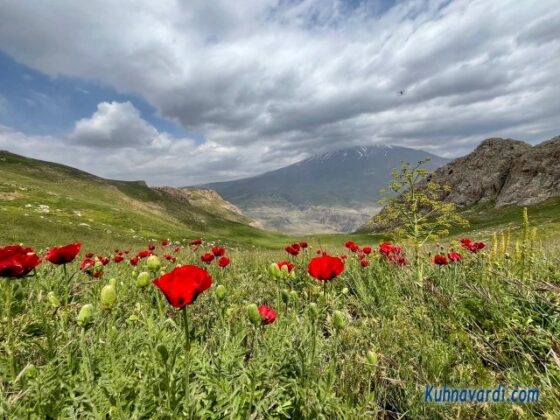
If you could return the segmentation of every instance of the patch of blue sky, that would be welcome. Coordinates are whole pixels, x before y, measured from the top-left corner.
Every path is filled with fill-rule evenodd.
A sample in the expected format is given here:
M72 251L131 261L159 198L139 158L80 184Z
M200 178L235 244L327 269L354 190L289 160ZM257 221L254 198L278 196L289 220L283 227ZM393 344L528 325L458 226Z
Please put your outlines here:
M169 133L176 137L189 137L201 142L205 139L201 134L187 130L170 120L160 117L155 108L137 95L121 94L111 87L96 82L67 77L51 77L14 61L10 56L0 52L0 124L28 134L41 135L62 135L71 131L77 120L91 117L95 112L99 103L116 101L121 102L129 101L139 110L143 118L160 131Z

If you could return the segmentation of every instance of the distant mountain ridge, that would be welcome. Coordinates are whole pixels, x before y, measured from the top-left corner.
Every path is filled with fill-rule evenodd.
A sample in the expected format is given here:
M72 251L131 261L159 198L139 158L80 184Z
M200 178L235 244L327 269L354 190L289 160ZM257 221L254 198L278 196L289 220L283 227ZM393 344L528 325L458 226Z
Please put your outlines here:
M239 180L206 184L199 187L214 189L225 199L238 207L248 216L261 222L264 227L275 230L296 233L304 232L313 233L350 232L363 224L378 208L379 190L385 187L390 179L392 169L399 167L401 161L414 162L427 158L432 158L428 166L433 169L447 163L447 159L419 150L397 146L357 146L312 156L289 166L256 176Z

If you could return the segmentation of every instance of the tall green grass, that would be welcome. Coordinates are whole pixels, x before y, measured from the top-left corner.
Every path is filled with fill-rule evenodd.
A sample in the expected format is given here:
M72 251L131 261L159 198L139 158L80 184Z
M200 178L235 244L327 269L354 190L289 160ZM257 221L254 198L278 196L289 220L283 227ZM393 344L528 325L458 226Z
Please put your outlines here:
M360 267L356 258L349 256L344 273L324 287L306 274L307 263L320 243L312 243L314 249L295 258L296 278L283 280L274 279L267 270L271 262L287 258L283 251L250 250L230 251L233 264L225 269L209 266L215 284L188 307L192 345L187 362L181 313L169 307L157 287L138 288L132 268L123 264L109 264L98 281L77 272L77 262L70 265L67 278L60 267L42 264L33 278L1 280L0 417L13 418L384 418L553 418L560 412L560 336L559 308L560 274L558 254L538 246L518 248L513 241L506 250L489 244L483 253L466 255L461 264L439 267L430 263L431 255L423 255L424 279L418 284L412 267L397 267L372 254L369 268ZM539 388L542 400L537 404L429 404L423 401L425 384L489 388L499 385ZM248 303L267 304L278 310L277 322L257 328L248 321L245 308ZM104 311L99 304L100 289L113 277L117 282L117 305ZM91 303L95 309L92 323L84 329L76 320L81 306ZM177 263L200 263L199 255L184 249ZM342 311L347 324L339 330L332 323L334 311ZM220 302L215 295L215 285L226 286L226 299ZM317 304L319 314L316 322L309 304ZM373 363L366 356L368 351L378 359ZM112 252L101 244L95 251ZM52 291L60 305L47 297ZM167 263L162 270L170 271L174 265ZM331 253L348 251L330 247ZM458 244L443 243L445 250ZM530 265L522 269L523 257Z

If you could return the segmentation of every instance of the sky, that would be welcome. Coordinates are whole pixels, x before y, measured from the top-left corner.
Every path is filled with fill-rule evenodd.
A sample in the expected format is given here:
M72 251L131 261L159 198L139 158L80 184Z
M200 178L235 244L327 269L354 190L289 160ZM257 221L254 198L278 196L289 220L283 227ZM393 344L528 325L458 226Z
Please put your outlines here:
M391 144L422 149L448 158L467 154L487 137L506 137L536 143L560 135L560 14L557 0L409 0L189 0L134 0L85 2L70 0L30 1L0 0L0 149L32 157L66 164L112 179L145 180L151 185L183 186L246 177L282 167L318 153L359 145Z

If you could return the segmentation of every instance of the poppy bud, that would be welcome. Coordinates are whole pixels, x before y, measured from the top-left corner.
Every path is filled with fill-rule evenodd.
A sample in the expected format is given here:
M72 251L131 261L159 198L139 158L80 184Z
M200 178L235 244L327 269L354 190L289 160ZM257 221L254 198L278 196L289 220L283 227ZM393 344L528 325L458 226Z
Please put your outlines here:
M248 304L246 308L248 319L255 325L260 325L262 320L261 321L261 316L259 312L258 308L256 304Z
M344 328L346 324L346 318L344 314L341 311L335 310L333 314L333 324L336 329L339 330Z
M159 258L155 255L152 255L147 258L147 266L150 271L155 272L159 270L161 266L161 263Z
M93 316L94 308L92 304L86 304L82 306L78 315L77 321L80 326L84 327L89 324L92 320Z
M110 283L102 288L100 295L100 299L101 307L104 309L111 309L114 305L117 299L117 295L114 287Z
M131 274L132 278L135 279L136 279L138 275L138 271L135 269L134 269Z
M289 302L290 298L290 294L288 290L287 289L283 289L281 293L282 300L286 305Z
M342 290L342 294L345 295L347 295L349 293L349 289L346 287L345 286Z
M163 343L161 343L157 345L156 349L160 355L164 364L166 363L169 357L169 355L168 351L166 347Z
M216 296L219 301L223 301L225 299L226 295L226 290L225 286L221 285L218 285L216 288Z
M113 278L112 277L109 281L109 285L113 286L115 289L117 285L117 279Z
M145 287L149 285L150 283L151 278L150 273L146 272L142 272L138 275L137 280L137 285L140 287Z
M48 300L52 307L56 308L60 306L60 302L59 300L54 293L52 291L48 293Z
M271 274L274 278L280 278L281 276L281 271L277 263L272 263L269 268L269 270Z
M319 315L319 311L318 307L316 303L313 302L308 305L308 309L310 317L313 320L317 319Z
M376 352L373 350L368 350L366 354L366 358L368 362L369 363L373 365L377 365L378 361L378 357Z
M296 301L297 301L298 297L298 293L294 290L293 289L290 293L290 296L291 300Z
M283 265L280 271L281 271L281 276L282 278L286 278L288 277L290 273L289 272L289 267L287 265Z

